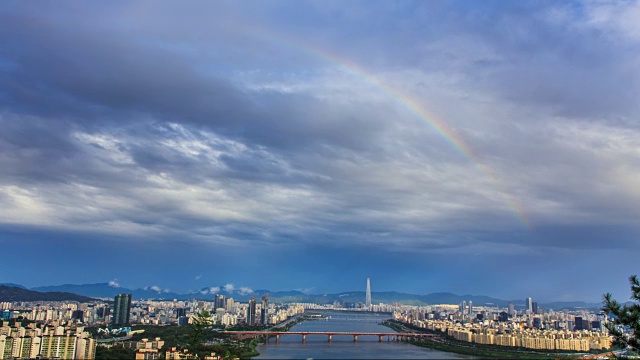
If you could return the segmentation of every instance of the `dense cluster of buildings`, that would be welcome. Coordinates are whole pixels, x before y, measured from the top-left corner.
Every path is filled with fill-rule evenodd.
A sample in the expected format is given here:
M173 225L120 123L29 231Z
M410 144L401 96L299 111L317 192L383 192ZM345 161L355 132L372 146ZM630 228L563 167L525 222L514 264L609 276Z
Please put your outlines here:
M196 314L209 314L208 323L222 326L232 326L237 324L270 326L278 324L308 309L357 310L393 313L395 319L414 326L445 334L457 340L473 343L543 350L585 351L606 349L611 346L611 338L602 326L606 319L604 315L585 311L565 312L541 309L531 298L526 298L524 309L516 309L512 303L506 308L487 306L474 306L471 301L453 305L414 306L395 304L371 304L370 286L368 281L366 304L347 304L338 302L331 304L297 303L276 306L264 295L259 302L254 298L243 304L223 295L216 295L214 301L155 301L151 300L133 301L130 294L119 294L114 299L113 305L106 303L45 302L31 303L0 303L0 359L25 358L94 359L97 343L85 329L86 325L101 327L97 331L116 336L129 335L131 324L166 325L172 324L183 325L192 323ZM188 359L193 356L186 351L174 349L162 350L164 343L160 338L129 343L129 347L135 346L137 360L157 360L162 353L166 359ZM10 318L16 323L12 327L6 325ZM207 358L217 360L218 356L212 354ZM30 324L20 327L20 320Z
M137 342L131 343L136 351L136 360L157 360L160 358L161 350L164 345L164 341L162 341L159 337L152 340L145 338Z
M94 359L96 350L97 342L85 329L87 325L98 328L98 333L127 338L131 330L130 326L136 324L159 325L184 325L192 323L196 313L203 310L210 314L208 320L212 325L231 326L242 323L251 326L261 325L268 326L280 323L295 315L304 313L304 307L297 305L280 305L270 304L266 295L258 302L254 299L244 303L237 302L233 298L217 295L214 301L151 301L133 301L130 294L119 294L114 299L113 306L105 302L87 303L65 302L0 302L0 359L29 358ZM164 342L160 339L135 341L136 359L143 360L159 359ZM180 351L166 350L165 358L190 358L190 354ZM218 359L214 353L207 358ZM20 326L21 322L30 323L24 327ZM13 321L13 326L7 326L9 320Z
M424 306L420 307L401 306L393 312L395 319L418 327L445 334L457 340L474 343L542 350L580 351L585 352L610 348L612 341L603 325L606 316L584 310L567 312L540 309L530 297L525 300L525 307L517 312L512 303L506 308L490 307L486 306L474 307L472 302L463 302L457 306L451 305Z
M26 327L20 326L20 323L16 323L13 327L5 326L0 327L0 359L29 359L39 357L39 358L72 359L90 360L95 358L96 342L87 331L86 333L83 327L72 328L61 326L39 326L34 323L30 324Z
M189 303L185 303L179 312L188 316L178 318L178 323L190 323L196 310L205 310L211 314L210 322L214 324L226 326L230 326L242 323L249 326L263 325L268 326L280 323L291 317L304 312L304 307L296 304L284 305L269 304L267 296L263 296L260 303L253 298L246 303L235 302L233 298L227 298L222 295L216 295L214 302L207 302L201 301Z
M44 302L0 302L0 319L8 320L14 318L19 318L40 323L55 324L63 324L72 323L110 327L121 327L135 324L154 325L167 325L172 324L185 325L190 323L194 313L198 310L205 310L211 314L211 322L216 325L231 326L241 323L249 325L274 325L281 322L294 315L304 312L304 308L300 306L277 306L269 302L266 296L259 302L254 299L244 303L237 302L233 298L217 295L214 301L160 301L150 300L132 301L130 294L120 294L115 297L113 307L106 303Z

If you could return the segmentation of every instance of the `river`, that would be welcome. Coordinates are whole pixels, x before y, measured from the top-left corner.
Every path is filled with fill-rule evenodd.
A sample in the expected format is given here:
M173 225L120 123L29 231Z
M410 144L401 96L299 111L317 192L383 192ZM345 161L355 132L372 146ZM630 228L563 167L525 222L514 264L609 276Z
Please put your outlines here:
M268 344L256 346L260 354L256 359L305 359L309 358L322 359L459 359L470 359L470 356L440 351L411 345L407 343L384 340L380 343L378 337L368 336L360 336L355 343L352 336L334 336L332 342L328 342L327 335L308 335L306 342L302 343L300 335L281 335L278 344L273 337ZM366 332L393 333L393 330L378 324L391 316L372 313L363 313L332 311L311 311L315 313L319 313L330 318L323 320L310 320L294 325L289 331L305 331Z

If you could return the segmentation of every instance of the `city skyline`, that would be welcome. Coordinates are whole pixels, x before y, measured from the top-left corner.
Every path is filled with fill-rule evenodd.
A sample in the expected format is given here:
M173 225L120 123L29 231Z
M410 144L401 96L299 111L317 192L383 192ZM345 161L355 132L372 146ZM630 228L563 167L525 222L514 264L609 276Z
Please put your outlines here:
M394 291L371 291L370 278L366 278L367 284L365 291L356 289L333 293L315 293L309 289L292 290L288 289L273 290L268 288L254 289L243 287L237 288L232 284L226 284L222 286L210 286L197 290L190 290L186 292L173 292L168 289L157 286L140 288L136 289L123 287L118 283L74 284L52 285L29 289L40 297L47 293L82 295L87 299L94 298L108 298L115 297L114 315L118 313L117 308L125 308L119 304L121 296L128 296L128 302L132 299L142 300L146 299L167 300L174 299L178 300L196 299L214 302L214 309L226 307L222 304L229 299L251 302L257 297L261 297L263 304L270 299L271 295L276 296L276 302L281 301L280 296L292 301L292 296L303 296L297 298L296 302L314 302L320 304L344 301L355 304L360 303L365 309L379 303L414 304L417 300L426 305L441 304L457 304L465 308L468 300L469 310L473 305L472 297L478 299L481 307L487 304L512 307L514 303L532 313L538 313L538 302L529 297L522 299L502 299L493 297L489 294L458 294L438 292L418 294L406 293ZM578 307L599 308L599 302L591 302L582 300L568 301L559 301L555 299L545 299L546 305L552 308ZM0 283L0 286L11 286L29 290L18 283ZM372 301L372 294L376 294L376 301ZM11 298L20 297L18 294L10 296ZM28 297L33 298L34 294Z
M640 104L634 96L640 92L640 2L530 1L397 1L295 1L89 4L67 1L52 4L0 3L0 209L0 245L7 256L0 282L36 286L109 282L117 286L181 292L229 285L235 289L297 290L322 294L362 289L362 279L373 278L376 292L483 294L498 298L598 302L606 291L618 298L628 298L628 276L637 273L640 156Z

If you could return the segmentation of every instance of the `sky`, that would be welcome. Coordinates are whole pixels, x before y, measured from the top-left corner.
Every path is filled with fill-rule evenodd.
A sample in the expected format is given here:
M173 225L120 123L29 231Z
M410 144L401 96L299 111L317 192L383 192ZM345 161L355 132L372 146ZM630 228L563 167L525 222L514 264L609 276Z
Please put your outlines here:
M480 294L506 299L599 301L606 291L625 301L629 295L628 275L639 274L640 160L640 3L635 1L262 1L149 2L37 2L6 1L0 4L0 245L4 256L0 280L29 286L114 282L129 288L155 286L179 293L228 284L251 289L298 290L319 294L364 289L369 276L373 291Z

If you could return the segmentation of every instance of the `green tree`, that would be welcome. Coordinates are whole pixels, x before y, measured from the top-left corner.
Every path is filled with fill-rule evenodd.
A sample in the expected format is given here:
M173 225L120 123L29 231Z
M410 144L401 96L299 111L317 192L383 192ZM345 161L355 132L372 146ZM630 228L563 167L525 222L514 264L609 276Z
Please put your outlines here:
M194 313L190 326L192 330L192 337L190 342L190 346L192 351L196 351L203 342L204 342L205 332L209 327L213 325L213 322L211 318L211 314L207 311L202 309Z
M135 359L135 355L136 351L132 349L126 349L120 346L116 346L108 348L101 346L97 346L95 356L95 360L131 360Z
M623 347L629 346L635 349L640 349L640 303L640 282L635 274L629 278L632 293L631 298L634 302L630 305L623 305L613 299L610 293L604 294L604 307L601 309L612 317L605 325L614 339L614 344ZM626 334L623 330L623 326L628 326L630 330L630 334Z

